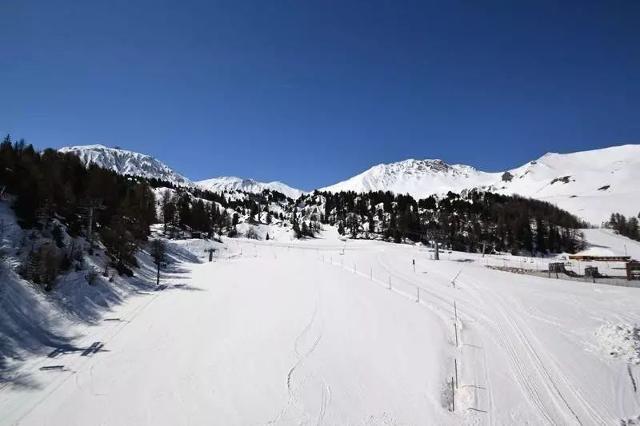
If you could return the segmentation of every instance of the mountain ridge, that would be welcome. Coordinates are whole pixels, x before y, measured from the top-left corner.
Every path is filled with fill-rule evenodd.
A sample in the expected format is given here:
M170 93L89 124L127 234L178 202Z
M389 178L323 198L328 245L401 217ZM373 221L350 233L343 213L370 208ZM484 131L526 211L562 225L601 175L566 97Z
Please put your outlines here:
M566 153L549 152L518 167L496 172L487 172L465 164L449 164L440 159L419 159L411 158L397 162L377 164L351 178L317 190L330 192L349 191L359 192L378 191L390 191L396 193L407 193L417 198L476 189L511 195L515 194L550 202L593 224L597 225L608 219L611 213L619 212L628 216L636 216L640 210L640 189L636 188L640 178L640 144L626 144L596 149ZM98 144L60 148L59 152L68 152L79 156L85 165L95 164L122 174L127 174L168 181L178 186L192 186L216 192L233 191L259 193L266 189L280 192L295 200L305 192L278 181L266 182L232 176L223 176L197 181L192 181L151 156L119 148L111 148Z
M216 177L199 181L193 181L177 172L161 161L149 155L117 147L110 147L100 144L90 144L64 147L57 151L64 153L70 153L78 156L85 165L94 164L122 175L130 175L148 178L156 178L170 183L177 186L185 186L196 187L216 192L232 191L237 190L252 193L259 193L266 189L280 192L291 198L296 199L305 192L278 181L262 182L253 179L230 176Z
M266 189L276 191L281 193L292 199L296 199L305 192L292 187L280 181L262 182L247 178L242 178L234 176L221 176L194 182L198 187L216 192L232 191L236 190L253 193L260 192Z
M464 164L448 164L438 159L415 160L409 159L391 163L381 163L343 181L319 189L330 192L349 191L360 192L388 190L395 193L407 193L417 198L423 198L430 195L476 189L486 190L509 195L515 194L550 202L594 224L600 224L614 211L636 216L640 210L640 189L634 188L640 180L640 144L627 144L564 154L551 152L515 168L496 172L485 172Z
M149 155L120 148L113 148L100 144L93 144L89 145L79 145L60 148L58 152L74 154L86 165L94 164L122 175L130 175L164 180L178 186L189 186L193 184L190 180L177 172L159 160Z

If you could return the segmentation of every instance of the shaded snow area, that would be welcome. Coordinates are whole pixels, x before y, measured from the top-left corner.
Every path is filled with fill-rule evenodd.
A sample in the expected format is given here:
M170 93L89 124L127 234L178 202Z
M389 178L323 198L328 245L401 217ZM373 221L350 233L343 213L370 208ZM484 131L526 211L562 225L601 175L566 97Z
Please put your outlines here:
M487 268L481 255L452 252L435 262L423 247L368 241L340 241L330 228L317 239L292 242L285 233L275 240L223 239L222 243L197 240L171 241L172 269L163 274L163 286L139 291L113 305L93 324L79 323L66 329L69 341L78 351L61 351L50 358L43 352L27 355L14 371L28 386L8 381L0 391L0 425L49 425L211 425L286 425L315 424L338 425L490 425L538 424L635 425L640 414L640 366L631 354L640 322L640 290L503 272ZM216 248L214 262L207 262L208 248Z

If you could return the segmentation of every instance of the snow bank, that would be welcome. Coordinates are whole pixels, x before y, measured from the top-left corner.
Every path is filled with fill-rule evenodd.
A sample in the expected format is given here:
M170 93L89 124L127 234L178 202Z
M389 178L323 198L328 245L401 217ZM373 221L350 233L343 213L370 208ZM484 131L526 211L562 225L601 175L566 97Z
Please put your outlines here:
M640 327L629 324L605 324L598 329L596 333L597 340L602 351L610 357L620 359L633 364L640 364Z

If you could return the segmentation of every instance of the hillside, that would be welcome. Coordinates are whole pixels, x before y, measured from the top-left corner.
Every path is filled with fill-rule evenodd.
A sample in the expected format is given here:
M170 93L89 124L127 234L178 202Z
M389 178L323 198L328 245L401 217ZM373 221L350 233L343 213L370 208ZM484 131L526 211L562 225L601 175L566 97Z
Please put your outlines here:
M465 165L450 165L440 160L410 160L394 163L377 165L354 177L321 189L329 192L348 191L363 192L381 190L389 190L398 193L407 193L419 199L432 194L442 194L449 191L458 192L468 189L479 188L504 194L516 194L550 202L598 226L614 212L620 212L628 216L636 216L640 210L640 188L637 184L640 180L640 145L624 145L596 150L564 154L550 153L517 168L501 172L484 172Z

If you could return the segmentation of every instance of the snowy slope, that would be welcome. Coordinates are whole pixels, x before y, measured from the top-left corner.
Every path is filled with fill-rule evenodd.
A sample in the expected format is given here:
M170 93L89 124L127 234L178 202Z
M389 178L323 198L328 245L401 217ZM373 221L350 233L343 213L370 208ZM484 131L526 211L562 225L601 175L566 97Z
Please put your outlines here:
M80 351L29 359L22 372L31 386L9 383L0 390L0 425L173 424L319 424L335 425L434 424L442 425L581 424L634 424L640 405L634 388L640 379L640 367L637 356L640 290L506 273L485 268L481 254L450 253L440 262L429 261L428 252L411 246L368 241L343 242L325 235L319 240L288 242L226 240L215 263L179 264L175 272L165 277L166 290L142 292L110 310L107 320L82 330L73 343ZM449 380L455 375L454 358L458 373L454 412L450 411L452 396ZM99 352L81 355L95 341L105 345ZM59 371L40 371L40 367L62 365ZM204 247L190 247L190 241L185 246L201 256Z
M264 189L277 191L295 200L304 193L301 190L293 188L281 182L275 181L266 183L256 181L252 179L245 179L237 177L218 177L196 182L199 187L215 192L233 191L235 190L252 193L261 193Z
M640 209L640 145L625 145L608 148L565 154L549 153L520 167L505 172L487 173L462 165L449 165L440 160L410 160L389 164L381 164L347 180L321 189L329 191L347 191L365 192L372 190L388 190L398 193L408 193L416 197L423 197L433 194L441 194L450 191L459 192L464 189L481 188L507 194L517 194L551 202L592 223L599 224L613 212L636 216Z
M444 193L448 191L459 192L464 189L477 186L494 184L500 174L481 172L470 166L460 165L450 165L438 159L417 160L411 159L389 164L379 164L362 173L342 182L320 189L333 192L346 191L364 192L371 191L391 191L397 193L407 193L420 198L433 194Z
M166 165L158 160L148 155L117 148L111 148L98 144L93 145L89 145L66 147L61 148L59 152L76 154L86 165L93 164L113 171L119 174L125 174L147 178L155 178L170 182L179 186L187 186L192 185L190 180L176 172Z
M636 216L640 211L640 145L624 145L614 147L568 154L549 153L537 160L510 171L514 178L509 182L502 181L494 185L500 192L509 194L514 193L551 202L597 225L608 219L611 213L619 212L628 216Z
M605 251L610 251L612 255L623 256L631 256L633 259L640 260L640 241L636 241L616 233L613 230L601 228L595 228L591 229L585 229L581 230L590 247Z

